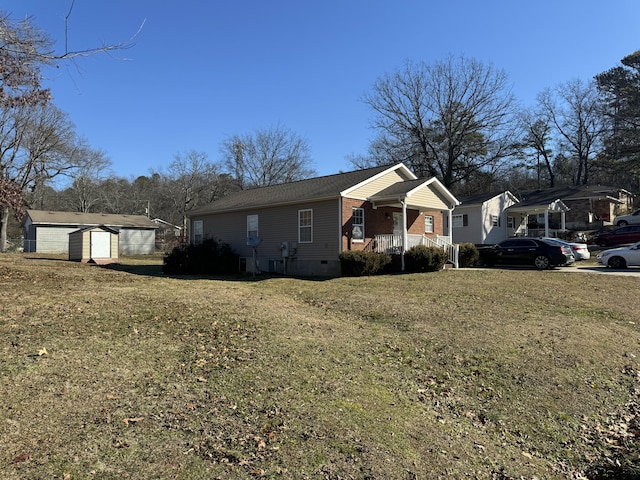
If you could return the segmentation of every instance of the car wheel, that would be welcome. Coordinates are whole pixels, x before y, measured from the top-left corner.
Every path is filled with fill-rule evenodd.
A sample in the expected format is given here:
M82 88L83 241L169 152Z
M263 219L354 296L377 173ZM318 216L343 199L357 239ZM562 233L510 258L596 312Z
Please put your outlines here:
M598 242L597 242L599 246L603 247L607 247L608 245L608 241L604 240L598 240Z
M608 265L610 268L617 269L623 269L627 267L626 262L624 258L618 256L614 256L608 260Z
M628 226L628 222L624 220L622 220L617 223L617 226L622 227L626 226L627 224Z
M537 269L542 270L550 268L551 263L549 258L545 255L540 255L534 258L534 265Z

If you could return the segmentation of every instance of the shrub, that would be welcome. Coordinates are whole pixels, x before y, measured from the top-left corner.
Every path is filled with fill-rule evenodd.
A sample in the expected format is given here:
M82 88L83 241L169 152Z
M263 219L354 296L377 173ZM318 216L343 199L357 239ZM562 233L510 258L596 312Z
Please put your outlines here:
M177 246L164 256L163 263L163 272L169 274L229 274L238 273L239 259L239 255L234 252L228 244L211 239L208 239L197 245L189 244L182 244Z
M391 256L386 254L374 252L360 251L342 251L339 256L341 267L342 275L347 276L356 276L373 275L382 273L391 262Z
M405 252L405 270L408 272L429 272L441 270L444 266L447 259L447 254L444 249L438 247L419 245L411 248Z
M458 259L459 267L463 268L466 267L472 267L477 265L479 260L480 255L478 250L473 243L460 243L459 246L459 255Z

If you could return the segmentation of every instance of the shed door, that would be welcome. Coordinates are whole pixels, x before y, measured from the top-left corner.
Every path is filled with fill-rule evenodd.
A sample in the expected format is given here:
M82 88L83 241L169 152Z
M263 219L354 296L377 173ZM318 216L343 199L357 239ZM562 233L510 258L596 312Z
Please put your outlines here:
M95 231L97 232L90 232L91 236L91 258L111 258L111 234L108 232Z

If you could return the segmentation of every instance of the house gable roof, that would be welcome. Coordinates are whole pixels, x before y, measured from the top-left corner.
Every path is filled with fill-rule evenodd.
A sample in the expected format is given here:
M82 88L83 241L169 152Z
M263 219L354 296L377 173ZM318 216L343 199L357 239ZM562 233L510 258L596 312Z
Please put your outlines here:
M368 182L388 172L401 168L408 170L401 164L393 166L382 166L319 177L287 183L257 188L235 192L212 203L193 210L188 213L189 217L206 214L236 211L280 205L294 204L337 198Z
M564 187L557 187L524 192L520 195L523 202L535 202L537 203L550 201L554 199L560 199L564 201L571 200L596 199L608 199L616 203L620 203L619 199L614 196L622 192L627 192L622 189L618 189L613 187L601 186L568 186Z
M29 209L23 223L29 218L32 224L37 225L75 226L79 227L86 226L102 226L120 228L124 227L137 228L157 229L159 227L145 216L141 215L127 215L73 212L34 210Z
M401 199L408 203L412 203L412 199L417 197L427 189L430 189L433 194L442 202L445 207L452 208L460 203L435 177L428 179L417 179L397 182L390 186L371 196L370 200L376 203L380 202L397 201ZM418 207L427 205L420 205L424 201L416 201Z
M397 203L402 199L414 199L413 206L420 208L452 208L460 202L435 178L427 179L418 179L404 164L400 163L392 166L381 166L282 184L236 192L210 204L193 210L187 214L190 217L215 213L229 212L283 205L298 204L344 197L363 198L389 205Z
M507 190L502 192L497 192L485 193L467 196L460 199L461 206L468 206L481 205L488 201L500 196L504 194L514 202L516 203L519 201L517 197Z

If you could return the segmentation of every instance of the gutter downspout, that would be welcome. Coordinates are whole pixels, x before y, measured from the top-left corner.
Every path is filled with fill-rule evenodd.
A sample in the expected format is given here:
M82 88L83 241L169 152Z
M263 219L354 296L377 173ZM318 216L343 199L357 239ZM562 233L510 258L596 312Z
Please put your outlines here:
M342 233L343 223L342 209L343 205L343 198L340 194L338 204L338 256L343 250L343 244L342 246L343 237Z

